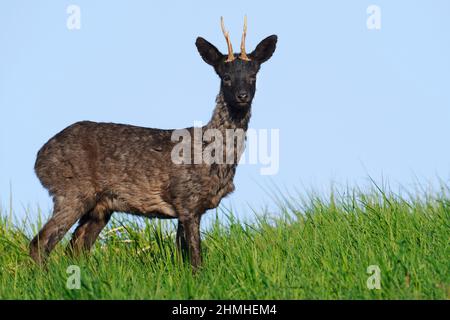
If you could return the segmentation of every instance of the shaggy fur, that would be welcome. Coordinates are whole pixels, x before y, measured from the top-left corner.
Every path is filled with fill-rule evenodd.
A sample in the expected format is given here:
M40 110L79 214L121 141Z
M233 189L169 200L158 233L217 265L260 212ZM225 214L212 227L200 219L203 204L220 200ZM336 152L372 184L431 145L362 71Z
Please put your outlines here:
M233 164L174 164L170 154L177 143L171 140L173 130L163 130L119 124L82 121L69 126L49 140L38 152L35 168L37 176L53 198L54 204L54 214L30 243L30 254L34 260L41 263L72 226L79 221L70 243L70 253L77 253L90 249L101 231L109 221L113 212L124 212L147 217L178 218L177 244L179 249L190 257L193 267L197 268L201 262L200 235L200 220L205 211L218 206L222 198L234 190L233 180L240 155L243 150L235 150L235 160ZM255 89L255 76L261 64L269 58L275 49L276 35L262 41L251 55L252 61L246 62L238 60L225 64L225 56L219 53L217 49L204 39L198 38L196 44L203 59L214 67L221 79L221 87L211 121L202 130L214 128L224 133L226 129L238 129L247 130L250 117L250 109ZM186 128L192 135L195 128Z

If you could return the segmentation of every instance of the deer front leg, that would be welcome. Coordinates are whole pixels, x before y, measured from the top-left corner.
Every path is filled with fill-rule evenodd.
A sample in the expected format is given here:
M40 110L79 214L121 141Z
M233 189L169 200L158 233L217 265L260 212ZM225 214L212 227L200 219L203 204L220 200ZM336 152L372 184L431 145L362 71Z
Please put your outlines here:
M185 235L185 233L182 222L180 221L178 221L178 225L176 237L176 241L177 249L180 255L180 257L183 257L184 258L188 252L188 246Z
M186 255L188 255L193 269L195 271L199 268L201 264L200 223L201 215L188 215L184 216L180 216L179 218L177 234L177 245L180 251Z

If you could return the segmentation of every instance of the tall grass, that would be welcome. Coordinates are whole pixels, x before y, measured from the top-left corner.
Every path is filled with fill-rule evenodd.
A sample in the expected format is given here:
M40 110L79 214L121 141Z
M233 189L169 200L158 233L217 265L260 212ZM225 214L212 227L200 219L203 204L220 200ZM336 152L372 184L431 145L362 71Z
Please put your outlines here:
M103 233L90 255L74 259L64 254L65 239L52 254L46 268L38 268L28 257L28 244L31 234L39 228L35 223L11 223L11 216L4 212L0 219L0 297L4 299L243 299L446 299L450 297L449 242L450 200L445 189L439 194L423 194L419 197L407 199L377 189L369 192L352 191L342 195L332 194L328 199L312 196L307 201L283 200L277 216L257 215L252 223L239 222L232 212L216 216L202 234L204 264L199 273L193 275L188 264L179 258L174 245L175 227L171 222L156 220L137 220L118 215ZM367 286L367 268L373 264L381 269L381 288L370 290ZM81 289L69 289L66 284L69 275L66 268L72 264L80 267Z

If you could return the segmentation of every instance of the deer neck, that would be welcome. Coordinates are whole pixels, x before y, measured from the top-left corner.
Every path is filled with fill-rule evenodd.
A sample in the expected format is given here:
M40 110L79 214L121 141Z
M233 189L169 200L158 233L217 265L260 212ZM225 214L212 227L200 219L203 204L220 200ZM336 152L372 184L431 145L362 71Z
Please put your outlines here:
M216 98L216 106L213 112L212 118L205 127L207 129L218 129L224 133L228 129L241 129L247 131L249 122L251 115L251 106L244 110L235 110L229 107L225 101L221 91Z

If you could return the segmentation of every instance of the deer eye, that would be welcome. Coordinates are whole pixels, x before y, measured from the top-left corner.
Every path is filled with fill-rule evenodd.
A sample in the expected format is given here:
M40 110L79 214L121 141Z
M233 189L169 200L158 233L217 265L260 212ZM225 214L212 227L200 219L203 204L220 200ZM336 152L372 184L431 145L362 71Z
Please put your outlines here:
M228 75L224 75L222 79L225 83L230 84L231 82L231 77Z
M249 77L249 81L253 83L254 82L256 81L256 75L252 75Z

